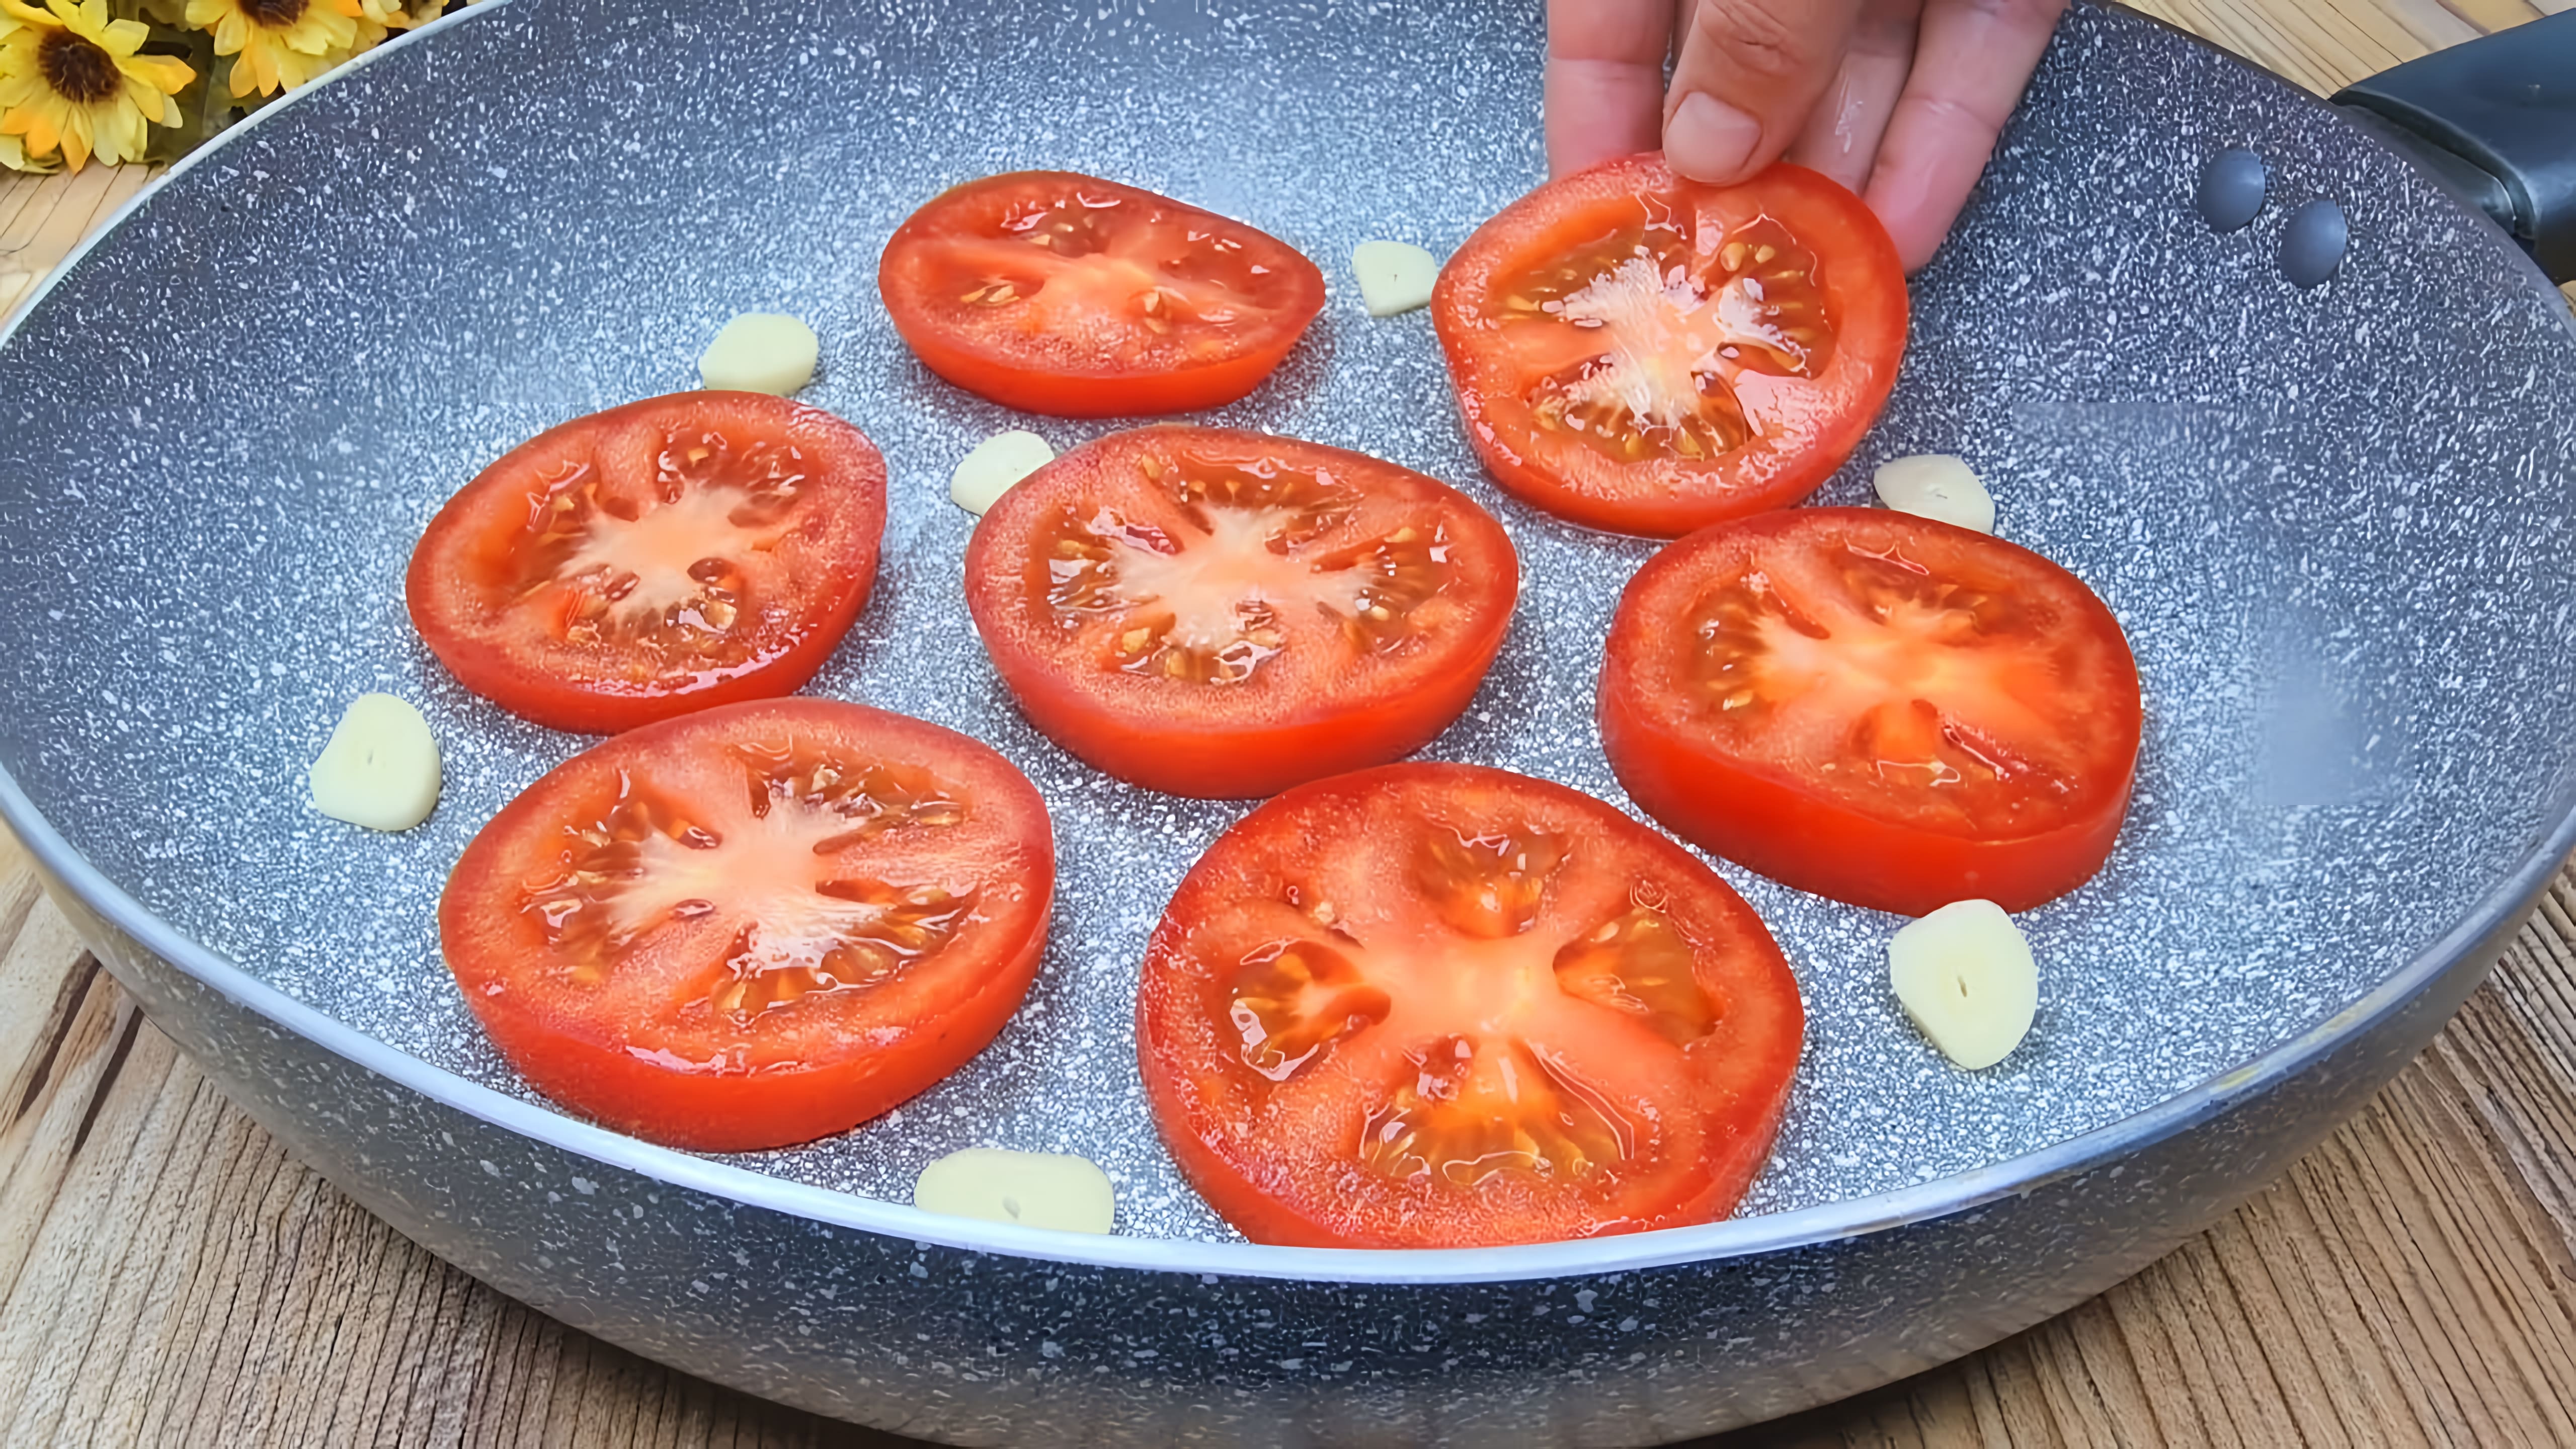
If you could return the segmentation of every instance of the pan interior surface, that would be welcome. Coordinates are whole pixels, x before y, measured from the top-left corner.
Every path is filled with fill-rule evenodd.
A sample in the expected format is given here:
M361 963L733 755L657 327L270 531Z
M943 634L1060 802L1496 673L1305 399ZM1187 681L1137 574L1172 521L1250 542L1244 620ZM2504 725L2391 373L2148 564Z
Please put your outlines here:
M1616 594L1652 546L1569 528L1499 495L1467 451L1426 316L1369 319L1347 270L1352 246L1382 236L1446 251L1539 177L1537 8L892 0L798 8L521 0L406 44L256 126L178 176L31 311L0 360L0 762L74 848L175 928L288 995L464 1079L529 1097L475 1027L437 955L436 894L471 834L520 788L587 742L520 723L460 689L425 652L402 610L402 566L428 516L486 461L570 415L692 385L699 347L737 311L794 311L823 337L823 373L804 397L866 428L889 457L893 502L877 596L813 691L913 713L987 740L1030 774L1053 809L1062 866L1052 948L1031 1000L996 1044L949 1081L880 1121L815 1145L730 1160L790 1180L900 1202L934 1156L979 1144L1087 1154L1117 1182L1122 1233L1223 1242L1233 1236L1180 1180L1152 1133L1133 1064L1132 993L1143 941L1184 869L1245 808L1136 791L1073 763L1014 714L963 614L959 560L973 521L945 498L950 466L989 433L1031 425L1061 449L1116 425L1027 419L935 381L900 346L876 298L873 261L893 226L943 187L1013 168L1092 171L1246 219L1315 257L1334 289L1323 318L1277 378L1212 419L1364 450L1461 485L1506 523L1528 580L1512 636L1480 697L1426 753L1542 774L1623 804L1592 725L1593 676ZM2474 911L2554 824L2576 750L2576 554L2567 547L2576 429L2576 344L2513 254L2404 165L2281 85L2119 11L2077 7L1952 246L1921 280L1905 375L1878 429L1817 501L1861 503L1876 462L1921 450L1968 456L1997 494L2001 533L2072 568L2124 621L2144 678L2149 724L2134 806L2111 865L2089 886L2024 918L2043 976L2032 1038L1999 1069L1959 1073L1909 1028L1887 985L1884 945L1899 923L1719 866L1764 915L1798 972L1810 1011L1807 1054L1776 1152L1743 1211L1772 1212L1864 1197L2007 1161L2150 1107L2332 1017ZM301 778L349 698L373 689L419 703L446 751L446 795L427 826L390 838L347 829L306 805ZM2273 253L2289 203L2320 195L2345 205L2356 242L2334 281L2304 293L2281 281ZM2234 144L2263 154L2281 202L2244 232L2213 236L2190 205L2200 162Z

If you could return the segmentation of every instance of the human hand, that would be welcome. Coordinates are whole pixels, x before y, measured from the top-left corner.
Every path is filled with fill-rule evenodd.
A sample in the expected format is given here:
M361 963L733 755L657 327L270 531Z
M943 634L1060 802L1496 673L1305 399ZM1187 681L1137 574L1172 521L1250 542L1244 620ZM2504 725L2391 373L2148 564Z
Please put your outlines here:
M1909 272L1928 263L1957 217L2049 40L2066 0L1549 0L1545 103L1548 158L1553 175L1660 145L1675 172L1719 185L1743 179L1780 159L1811 167L1861 194L1887 227ZM1669 91L1662 80L1666 57L1675 57Z

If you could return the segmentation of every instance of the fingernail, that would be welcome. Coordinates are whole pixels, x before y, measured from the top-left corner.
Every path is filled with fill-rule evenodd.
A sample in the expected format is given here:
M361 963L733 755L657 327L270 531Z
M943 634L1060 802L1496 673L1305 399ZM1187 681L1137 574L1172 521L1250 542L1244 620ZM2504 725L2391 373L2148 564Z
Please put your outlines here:
M1693 92L1682 101L1665 128L1665 152L1668 163L1682 176L1696 180L1716 182L1735 181L1761 141L1761 125L1754 117L1705 93Z

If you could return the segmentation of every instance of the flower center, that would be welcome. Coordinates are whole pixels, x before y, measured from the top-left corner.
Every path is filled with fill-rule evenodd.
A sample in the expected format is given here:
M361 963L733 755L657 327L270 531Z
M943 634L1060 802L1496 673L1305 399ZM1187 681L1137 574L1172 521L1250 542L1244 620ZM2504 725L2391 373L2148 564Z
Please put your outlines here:
M240 11L252 22L271 29L285 29L293 26L304 16L310 0L237 0Z
M120 78L112 57L101 46L68 31L56 31L46 37L38 49L38 64L45 81L58 94L75 103L87 105L107 101L120 89Z

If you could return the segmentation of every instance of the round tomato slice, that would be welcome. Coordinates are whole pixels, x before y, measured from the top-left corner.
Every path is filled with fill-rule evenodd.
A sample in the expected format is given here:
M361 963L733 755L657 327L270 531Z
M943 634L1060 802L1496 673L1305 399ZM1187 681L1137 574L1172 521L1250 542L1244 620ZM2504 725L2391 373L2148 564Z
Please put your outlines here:
M1183 881L1146 950L1137 1013L1142 1077L1164 1142L1200 1193L1233 1225L1256 1242L1306 1246L1440 1248L1558 1240L1703 1223L1730 1213L1768 1154L1801 1049L1804 1013L1790 968L1752 908L1690 853L1597 800L1555 784L1477 766L1408 763L1315 782L1260 807L1217 840Z
M1593 528L1665 537L1803 499L1840 466L1880 412L1897 374L1908 325L1908 294L1899 258L1883 227L1860 199L1816 172L1781 164L1736 187L1713 187L1677 178L1657 152L1609 162L1540 187L1490 220L1445 265L1434 296L1433 313L1471 443L1502 485L1534 505Z
M1995 537L1906 514L1874 509L1800 509L1719 525L1662 550L1630 582L1611 629L1597 701L1604 744L1614 770L1638 805L1687 840L1792 886L1863 906L1915 916L1970 897L2022 911L2074 889L2101 868L2123 819L2142 732L2140 679L2119 623L2081 580L2037 554Z
M1325 284L1315 265L1285 243L1240 222L1137 188L1074 173L1024 172L989 177L944 192L899 226L881 258L878 285L896 329L925 365L952 383L1007 406L1057 416L1136 416L1204 409L1237 400L1276 369L1323 306Z
M1025 997L1044 947L1055 869L1048 817L1035 788L998 754L943 727L847 703L799 699L740 704L646 727L597 746L543 777L497 815L465 850L440 903L441 947L467 1001L505 1057L546 1096L620 1130L687 1149L729 1152L793 1144L843 1130L886 1111L944 1078L991 1041Z
M1180 795L1240 799L1401 756L1429 741L1467 705L1501 645L1518 592L1518 563L1509 539L1491 516L1446 484L1361 454L1264 434L1183 427L1155 427L1112 435L1067 454L1011 488L981 520L966 554L967 603L999 672L1030 720L1067 750L1122 780Z
M609 733L723 703L790 694L824 664L868 599L886 514L886 473L880 453L858 428L825 412L774 396L706 391L666 396L593 413L542 433L487 467L437 513L412 555L405 586L411 618L433 652L466 687L529 720L568 732Z

